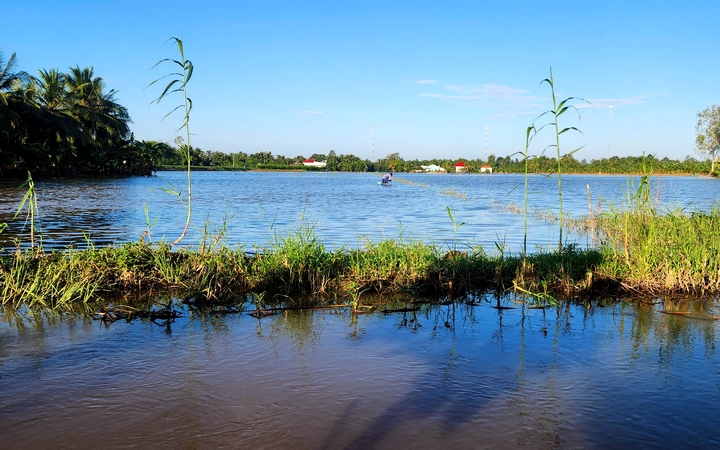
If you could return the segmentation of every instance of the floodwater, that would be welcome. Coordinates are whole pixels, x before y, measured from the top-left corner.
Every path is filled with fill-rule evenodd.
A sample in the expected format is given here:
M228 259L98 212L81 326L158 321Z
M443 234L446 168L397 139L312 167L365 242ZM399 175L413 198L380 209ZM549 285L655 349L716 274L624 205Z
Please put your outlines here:
M285 312L258 320L246 314L220 316L190 314L168 325L139 321L107 325L79 318L25 320L21 327L13 322L0 327L0 447L9 449L84 448L374 449L583 448L715 448L719 446L717 406L720 402L720 365L717 322L660 313L657 305L634 305L609 301L544 309L494 309L490 298L473 298L478 305L421 305L419 311L389 314L379 312L354 316L346 309ZM687 301L676 308L717 315L717 304Z
M193 220L183 245L199 245L205 236L223 235L227 245L243 245L247 251L269 246L275 238L304 226L313 227L322 242L330 248L361 246L364 239L404 238L417 239L443 246L482 245L489 253L499 248L513 252L520 251L523 238L523 215L510 210L524 205L524 177L519 175L487 174L395 174L391 188L378 185L379 175L366 173L305 173L193 172ZM168 190L186 194L186 174L179 172L159 172L157 176L115 179L45 180L35 183L39 209L36 219L45 249L85 247L88 242L105 245L138 240L147 230L154 241L175 241L185 224L186 212L179 197ZM599 176L565 175L563 179L563 213L576 217L605 212L612 207L623 207L637 180L623 176ZM653 177L653 201L662 207L709 208L720 196L720 180L703 177ZM557 225L536 217L559 213L557 178L534 175L530 177L530 218L528 238L529 247L557 245ZM24 194L19 181L0 181L0 223L9 222L10 228L0 235L0 247L12 248L17 237L26 245L29 241L29 224L25 224L25 209L16 220L12 220ZM589 237L570 234L568 238L582 245L591 243ZM448 208L456 219L454 227Z
M720 362L717 353L718 303L700 300L650 305L598 299L541 310L528 308L506 296L499 300L513 309L493 309L496 297L457 299L453 305L420 305L416 312L354 315L347 309L290 311L258 320L246 314L218 315L183 310L183 317L167 324L139 320L105 325L82 316L33 316L26 312L0 317L0 448L344 449L610 448L710 448L719 446ZM518 252L523 239L523 215L509 211L523 204L523 177L512 175L450 175L396 174L392 187L377 186L379 176L370 174L284 173L204 173L193 173L193 221L185 245L198 245L205 236L223 232L227 245L244 245L250 252L303 225L315 228L318 238L330 248L362 246L362 240L405 237L447 246L472 244ZM46 249L113 244L136 240L148 229L144 209L147 205L151 240L175 240L185 221L182 203L164 188L183 189L184 173L161 173L155 177L102 180L47 180L36 183L40 232ZM633 179L609 176L564 176L564 211L574 217L588 215L588 185L594 214L625 204ZM720 181L701 177L654 177L653 200L660 208L708 209L720 195ZM530 178L530 245L555 245L558 225L536 217L557 212L557 178L536 176ZM0 223L9 222L9 229L0 235L0 247L12 248L18 238L27 246L28 234L21 219L11 220L23 194L16 181L0 183ZM580 246L590 243L587 235L570 235ZM694 313L690 315L662 314L663 308Z

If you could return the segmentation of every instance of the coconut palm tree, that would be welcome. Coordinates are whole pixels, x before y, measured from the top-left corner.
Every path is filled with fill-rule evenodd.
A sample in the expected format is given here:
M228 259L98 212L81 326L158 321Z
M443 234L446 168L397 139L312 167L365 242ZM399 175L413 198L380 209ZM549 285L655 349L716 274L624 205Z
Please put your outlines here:
M87 162L95 163L97 169L103 167L110 161L115 159L113 153L127 144L130 132L129 125L131 121L128 110L115 100L116 90L105 91L105 84L102 78L94 76L93 68L89 67L82 69L77 66L72 68L66 78L66 88L69 101L70 114L79 121L86 139L90 144L79 148L78 157Z
M5 63L4 53L0 52L0 155L3 155L3 148L7 149L10 140L19 124L20 116L17 111L19 104L22 100L17 97L16 86L27 79L27 73L20 71L16 71L17 59L15 52Z

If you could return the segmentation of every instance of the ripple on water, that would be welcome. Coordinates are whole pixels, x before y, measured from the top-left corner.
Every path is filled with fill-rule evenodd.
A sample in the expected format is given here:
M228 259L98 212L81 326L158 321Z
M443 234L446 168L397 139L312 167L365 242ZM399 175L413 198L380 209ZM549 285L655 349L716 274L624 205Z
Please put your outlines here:
M267 448L462 448L524 446L532 448L563 447L651 447L716 445L714 413L718 401L715 323L668 316L626 305L603 308L567 306L545 310L496 310L484 304L478 307L423 307L422 312L395 315L367 314L353 319L347 311L289 313L257 320L246 315L219 317L186 316L167 329L142 321L101 326L97 322L59 321L20 328L0 326L0 440L10 448L46 448L60 445L88 448L161 448L194 447Z

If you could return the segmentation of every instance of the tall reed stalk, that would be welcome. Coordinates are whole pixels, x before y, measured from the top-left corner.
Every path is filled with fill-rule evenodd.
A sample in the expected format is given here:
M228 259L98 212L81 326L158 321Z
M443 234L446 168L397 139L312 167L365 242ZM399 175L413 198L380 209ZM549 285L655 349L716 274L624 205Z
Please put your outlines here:
M37 198L33 179L30 172L28 170L28 178L20 188L27 187L26 192L12 220L16 219L25 206L27 208L26 223L30 221L30 236L31 250L35 250L35 234L37 230L39 232L36 223L38 212ZM38 253L42 252L42 246L38 244Z
M463 222L458 223L454 207L447 206L447 212L453 226L453 244L452 251L457 251L457 232L459 228L466 224Z
M541 84L546 83L549 85L553 104L553 109L542 113L538 118L548 115L552 116L552 122L548 123L542 127L549 126L554 126L555 143L548 147L555 147L557 155L558 196L559 200L559 234L558 255L562 255L564 222L563 209L562 172L562 158L566 156L570 156L580 150L583 146L573 150L563 155L561 149L561 141L560 136L565 133L572 130L583 133L575 127L566 127L561 129L559 123L560 117L570 109L577 111L576 107L567 102L579 98L573 97L569 97L558 103L556 98L555 85L552 69L550 67L550 76L542 81ZM580 117L578 112L578 118Z
M526 263L527 251L528 220L529 190L529 163L530 159L529 150L530 144L536 133L536 130L534 125L527 127L526 134L525 150L523 154L524 166L524 222L523 245L522 255L523 263L524 265Z
M192 101L188 96L188 91L187 86L193 74L193 63L185 58L183 44L182 40L172 36L167 42L173 41L177 46L180 56L179 60L167 58L160 60L154 67L166 62L170 62L175 64L179 67L179 71L171 73L153 81L148 87L163 79L169 77L173 77L158 98L152 102L159 104L161 100L170 94L178 92L182 93L183 98L183 102L165 115L163 119L167 117L177 110L184 109L184 118L182 124L177 130L185 129L185 144L180 147L185 153L187 161L187 201L185 205L187 213L187 219L183 230L181 234L170 246L172 247L178 244L186 235L190 224L192 209L191 156L190 112L193 106Z

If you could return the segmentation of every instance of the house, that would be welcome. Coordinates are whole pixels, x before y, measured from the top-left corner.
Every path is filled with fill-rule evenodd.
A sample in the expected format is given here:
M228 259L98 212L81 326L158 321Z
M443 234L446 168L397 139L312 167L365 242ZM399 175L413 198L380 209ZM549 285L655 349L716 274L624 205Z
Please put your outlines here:
M493 171L492 166L485 164L480 168L480 172L483 173L492 173Z
M316 161L313 159L308 159L303 161L303 165L305 166L312 167L317 167L319 168L326 167L326 161L321 161L323 162Z
M459 161L454 165L456 174L457 173L465 173L469 170L468 169L463 161Z
M430 164L432 165L424 166L426 165L421 165L421 168L426 172L433 173L437 173L448 172L443 168L434 164Z

